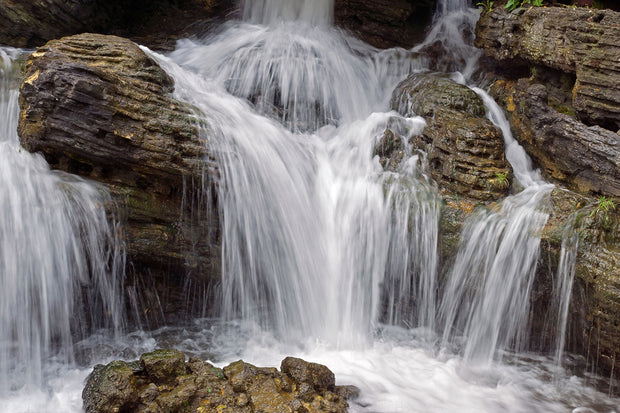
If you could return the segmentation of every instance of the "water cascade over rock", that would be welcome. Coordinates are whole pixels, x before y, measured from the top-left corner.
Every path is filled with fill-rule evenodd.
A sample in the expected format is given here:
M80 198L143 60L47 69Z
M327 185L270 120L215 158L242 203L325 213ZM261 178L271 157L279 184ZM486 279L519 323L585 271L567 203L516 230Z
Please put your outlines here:
M477 13L462 2L441 1L429 37L413 49L376 50L332 26L334 2L303 0L240 1L240 20L231 20L203 37L179 41L175 50L165 56L114 37L82 35L53 42L31 55L22 89L22 140L43 150L54 166L86 165L98 172L96 155L78 155L82 133L59 136L60 115L73 108L86 118L103 101L109 117L82 125L92 141L119 150L117 157L143 153L142 141L166 149L156 165L145 155L94 178L113 186L133 184L164 203L185 182L179 216L208 217L214 205L186 200L216 200L218 229L208 243L221 249L221 264L210 287L219 293L201 296L213 309L212 318L190 319L192 312L180 312L176 323L148 332L139 329L99 345L97 335L78 343L95 351L104 348L98 361L87 361L77 380L83 380L99 360L83 394L86 410L115 409L223 411L345 411L337 384L353 384L361 391L347 401L351 412L442 411L614 411L619 399L602 393L587 379L562 370L563 349L570 347L559 334L532 336L537 321L562 334L571 329L569 292L573 270L578 271L571 231L558 235L557 268L544 269L541 242L555 228L562 233L568 212L550 208L559 197L512 136L509 121L487 92L473 84L478 54L470 44ZM54 90L56 99L37 99L44 79L60 79L67 87ZM117 76L112 61L128 61L140 61L138 76ZM88 42L112 45L115 54L85 59ZM331 367L286 358L281 371L254 367L279 363L288 354ZM154 99L164 107L151 121L144 112ZM104 99L91 99L99 89L104 96L123 96L119 107ZM195 280L199 267L188 265L178 279ZM185 358L179 351L151 352L172 347L214 363ZM49 73L44 70L58 54L69 55ZM186 306L193 306L196 295L188 280ZM208 222L179 220L204 231ZM544 341L544 354L525 353ZM136 314L158 310L135 303ZM142 106L130 98L150 91ZM548 290L541 275L556 277ZM134 361L143 353L140 363L110 361L111 357ZM69 394L50 385L52 394ZM179 250L188 264L192 254ZM190 250L199 258L205 256L198 248ZM429 73L430 68L450 74Z

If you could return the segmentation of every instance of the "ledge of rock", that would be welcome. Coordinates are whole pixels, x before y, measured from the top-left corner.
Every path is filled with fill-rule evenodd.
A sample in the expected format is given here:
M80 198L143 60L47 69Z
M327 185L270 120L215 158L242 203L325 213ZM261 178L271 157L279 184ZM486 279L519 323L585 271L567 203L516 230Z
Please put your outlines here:
M485 117L485 109L481 98L472 90L455 82L445 75L433 73L411 75L397 86L392 96L392 109L399 111L404 116L422 116L427 124L421 136L413 137L413 145L427 152L431 176L438 183L440 188L448 192L480 201L496 200L507 194L510 185L512 170L505 157L503 137L500 130Z
M0 11L0 44L18 47L37 47L52 39L84 32L118 33L136 39L140 38L140 42L156 48L169 48L176 40L176 36L186 34L189 25L218 15L231 6L231 0L155 0L151 1L133 0L74 0L70 1L56 0L4 0Z
M115 361L104 366L98 364L88 378L82 396L86 413L109 413L122 411L143 412L208 412L273 413L290 412L343 413L348 411L347 399L358 396L359 390L352 386L336 386L334 374L325 366L291 357L284 358L279 372L276 368L261 368L240 360L221 369L197 358L190 358L186 363L184 354L176 350L159 350L142 355L139 361L131 362Z
M517 81L496 81L491 89L491 93L506 110L513 130L517 138L529 154L544 170L549 177L578 192L593 194L597 193L615 196L620 196L620 136L616 133L597 126L587 126L567 114L558 111L549 105L549 91L547 86L527 79L521 79Z
M122 229L131 261L136 270L151 273L192 273L196 279L208 279L218 274L219 258L217 214L203 212L213 208L211 195L192 190L217 172L208 160L205 143L200 139L198 123L192 108L170 96L174 88L173 80L149 57L131 41L117 37L92 34L83 34L52 41L35 51L27 60L25 77L20 92L20 117L18 130L23 146L32 152L41 152L53 168L64 170L105 184L116 202L123 225Z
M477 25L475 45L483 49L486 55L508 68L519 62L531 66L541 66L575 74L576 80L572 93L573 106L578 119L589 125L598 125L616 132L620 129L620 45L620 12L579 8L536 7L517 9L509 13L499 6L487 13L483 13Z

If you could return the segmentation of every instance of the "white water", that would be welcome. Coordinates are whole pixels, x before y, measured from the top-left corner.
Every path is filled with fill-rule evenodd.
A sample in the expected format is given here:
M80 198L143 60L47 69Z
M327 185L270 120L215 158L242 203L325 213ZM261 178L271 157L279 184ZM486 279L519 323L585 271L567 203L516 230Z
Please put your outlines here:
M108 225L103 205L106 200L105 194L81 179L63 174L53 173L40 155L33 155L22 149L17 136L18 98L16 75L18 71L13 62L21 51L0 48L0 286L0 398L11 390L23 388L32 390L44 386L49 368L73 362L73 337L80 337L98 327L118 330L122 324L119 279L123 262L112 230ZM81 288L87 289L88 293L82 298ZM86 311L81 300L85 300L89 307Z
M618 411L619 400L597 392L588 380L556 372L551 358L506 352L516 347L524 326L528 294L538 251L537 231L547 218L538 205L549 189L520 155L507 155L524 190L469 222L445 295L437 295L437 247L440 198L424 174L424 156L407 146L408 136L421 130L424 121L387 111L389 97L395 84L411 70L421 70L424 60L413 60L403 49L380 52L330 27L331 2L268 0L243 3L244 22L230 22L218 36L181 42L169 58L153 54L176 80L176 94L204 112L210 149L219 162L221 173L219 200L223 225L223 317L227 322L200 320L150 333L136 332L112 341L95 335L76 345L95 353L91 363L122 357L135 360L141 352L169 346L225 364L240 357L257 365L278 365L285 355L297 355L332 367L340 384L355 384L363 391L360 399L352 402L352 412L564 412L580 408L603 412ZM12 393L0 401L0 411L78 412L82 382L89 370L65 368L58 368L59 380L50 380L42 391ZM405 157L396 174L384 172L371 152L387 126L405 142ZM441 17L470 22L475 11L447 5ZM457 67L466 74L474 69L467 52L460 53L468 58ZM476 292L467 287L475 280L481 287ZM498 108L487 102L492 118ZM517 147L507 136L506 147ZM506 119L494 120L504 128Z

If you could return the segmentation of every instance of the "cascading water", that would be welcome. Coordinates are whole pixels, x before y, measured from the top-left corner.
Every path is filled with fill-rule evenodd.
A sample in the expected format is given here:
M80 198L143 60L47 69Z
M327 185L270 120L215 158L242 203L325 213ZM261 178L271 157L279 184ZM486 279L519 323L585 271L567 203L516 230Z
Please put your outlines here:
M0 189L0 282L2 286L0 293L0 400L11 391L22 389L31 391L44 385L46 372L52 359L57 366L73 362L73 341L98 328L117 330L122 326L120 280L124 263L113 229L109 227L104 209L105 195L95 187L76 177L51 172L42 157L22 150L17 135L18 105L18 66L14 62L22 52L14 49L0 49ZM81 289L87 291L83 297Z
M305 0L247 0L240 3L243 20L226 23L218 33L200 40L182 40L168 57L149 52L175 78L175 95L196 107L204 119L204 134L220 169L218 200L222 225L222 321L197 320L187 326L164 328L153 333L135 332L107 345L126 357L161 346L175 346L189 354L213 357L222 364L240 357L256 365L277 365L285 354L324 363L334 370L339 383L360 386L361 396L351 404L351 412L481 411L488 412L563 412L581 406L612 412L619 401L605 396L575 377L563 377L551 382L549 363L513 353L509 363L497 359L502 350L516 349L527 314L528 291L537 259L539 238L535 235L547 218L539 206L551 188L535 173L521 147L511 139L505 118L491 99L479 89L493 121L504 129L508 157L523 191L505 200L496 210L483 212L467 223L456 264L439 296L437 243L441 200L435 187L425 174L425 154L413 151L408 139L422 130L425 121L386 111L393 87L409 73L427 69L428 61L414 52L438 41L454 55L445 66L471 77L477 52L462 36L472 33L477 14L462 2L439 2L437 23L424 44L410 51L399 49L379 51L331 27L333 2ZM372 152L388 129L403 144L403 161L386 173ZM493 362L493 369L475 369L477 362ZM78 389L87 371L81 371L74 380ZM53 411L80 411L73 406ZM22 406L11 411L28 411Z

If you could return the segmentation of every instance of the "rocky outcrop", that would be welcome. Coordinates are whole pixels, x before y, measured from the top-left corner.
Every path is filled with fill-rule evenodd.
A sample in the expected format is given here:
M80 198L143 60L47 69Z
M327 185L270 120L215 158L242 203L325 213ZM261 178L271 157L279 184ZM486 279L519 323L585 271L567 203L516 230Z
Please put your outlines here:
M0 12L0 44L18 47L37 47L52 39L84 32L95 32L119 34L141 40L140 42L156 48L169 48L179 35L187 35L191 29L187 26L218 15L231 6L231 1L225 0L156 0L147 2L136 0L123 1L115 0L74 0L70 1L54 0L4 0Z
M113 196L123 224L121 228L134 271L153 274L192 274L195 280L206 280L219 275L219 258L217 214L207 213L213 207L208 180L216 173L212 163L208 162L205 142L200 139L198 122L192 108L172 98L174 82L156 63L131 41L117 37L91 34L83 34L49 42L32 54L27 62L25 78L21 87L19 133L22 143L29 151L42 153L52 167L74 173L105 184Z
M620 129L620 45L620 13L609 10L599 10L580 8L571 8L537 7L518 9L508 14L502 7L498 7L487 13L483 13L476 28L476 46L482 48L487 55L505 67L509 67L519 63L534 66L542 66L568 73L575 73L576 79L572 93L572 102L577 118L588 125L598 125L616 132Z
M435 0L414 1L410 0L335 0L335 18L336 24L350 31L357 37L375 47L384 48L399 46L409 49L423 37L425 29L431 21L432 14L435 9Z
M448 76L441 74L426 73L412 75L398 85L393 94L392 101L392 109L399 111L404 116L423 116L427 123L422 135L413 138L413 144L427 153L431 176L447 192L480 201L496 200L506 194L510 186L512 170L505 158L503 137L500 130L485 117L485 109L481 98L472 90L451 80Z
M88 379L82 395L85 413L101 413L125 411L140 412L204 412L274 413L289 412L344 413L349 409L346 399L357 396L358 390L351 386L336 386L334 374L325 366L291 357L283 359L280 372L275 368L260 368L240 360L221 369L196 358L190 358L186 363L184 354L175 350L158 350L141 356L139 361L129 363L115 361L105 366L101 365L96 366Z
M491 93L506 109L513 131L530 156L543 168L549 178L581 193L600 194L620 196L620 134L595 126L586 126L568 114L562 113L550 106L550 96L547 86L528 79L521 79L517 81L498 81L491 87Z

